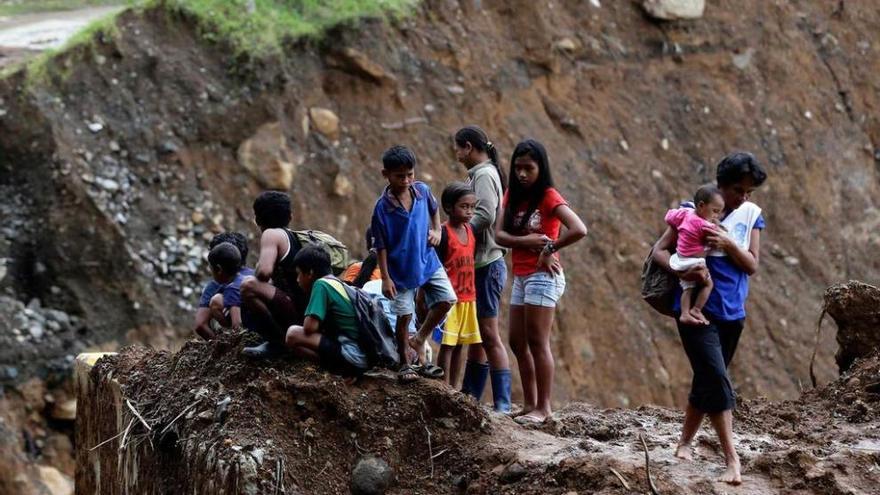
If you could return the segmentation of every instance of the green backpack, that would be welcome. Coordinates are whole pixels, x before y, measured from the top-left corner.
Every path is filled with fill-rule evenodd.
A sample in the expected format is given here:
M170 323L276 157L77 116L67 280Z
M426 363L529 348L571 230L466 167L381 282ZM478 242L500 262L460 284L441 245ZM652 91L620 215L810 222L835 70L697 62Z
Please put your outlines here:
M293 232L301 246L312 245L319 245L329 253L330 257L333 274L338 276L350 265L350 257L348 247L329 234L315 230L301 230Z

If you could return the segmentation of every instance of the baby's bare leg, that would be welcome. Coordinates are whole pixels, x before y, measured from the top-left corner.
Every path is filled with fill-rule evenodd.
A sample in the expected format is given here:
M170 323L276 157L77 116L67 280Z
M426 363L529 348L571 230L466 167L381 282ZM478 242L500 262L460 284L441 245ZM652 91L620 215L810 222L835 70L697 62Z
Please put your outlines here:
M692 313L692 297L694 288L688 288L683 291L681 298L681 314L678 321L685 325L698 325L702 324L702 321L694 317Z
M699 287L699 290L691 310L691 314L696 318L701 320L705 324L709 323L703 314L702 310L706 303L713 288L714 284L711 278L707 277L705 284Z

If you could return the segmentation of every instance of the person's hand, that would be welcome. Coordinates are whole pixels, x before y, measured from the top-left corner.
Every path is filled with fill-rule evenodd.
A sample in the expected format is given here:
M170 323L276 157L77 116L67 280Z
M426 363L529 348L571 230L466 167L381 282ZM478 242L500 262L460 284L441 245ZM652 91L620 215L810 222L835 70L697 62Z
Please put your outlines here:
M709 277L709 273L707 269L703 266L695 266L684 271L679 273L679 278L684 281L695 282L702 285L707 283Z
M707 245L712 249L722 251L726 253L736 248L736 245L731 238L719 229L707 232L705 240Z
M428 242L431 246L435 247L439 245L441 241L441 234L440 230L430 229L428 233Z
M397 293L395 285L393 281L389 278L383 278L382 281L382 292L384 296L390 300L392 300L396 297Z
M542 250L546 245L552 241L549 237L543 234L533 233L520 237L519 242L523 248L534 250Z
M553 254L549 253L545 250L542 250L539 255L537 266L540 269L545 269L549 271L552 275L558 275L562 273L562 269L561 265L558 260Z

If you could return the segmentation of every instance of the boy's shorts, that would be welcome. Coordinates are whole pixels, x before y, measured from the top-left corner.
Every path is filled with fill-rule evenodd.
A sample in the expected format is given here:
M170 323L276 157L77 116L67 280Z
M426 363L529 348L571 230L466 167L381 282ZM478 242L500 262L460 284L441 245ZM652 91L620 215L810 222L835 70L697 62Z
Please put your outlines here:
M442 330L441 345L452 346L482 343L477 317L476 302L458 302L452 308L447 315L446 322Z
M669 258L669 268L676 272L682 272L687 270L696 266L706 266L706 259L703 257L682 257L675 253ZM691 281L680 280L681 287L685 290L695 287L698 283Z
M510 305L529 305L545 307L554 307L563 294L565 289L566 284L564 273L557 275L546 272L540 271L527 276L514 276Z
M477 304L476 306L477 314L477 318L496 318L499 314L500 301L507 277L507 267L503 257L487 265L475 269L475 284Z
M444 269L441 267L433 274L425 284L419 288L424 291L426 306L430 309L441 302L456 303L457 298ZM398 291L397 295L391 302L391 311L398 316L415 314L415 297L416 289L405 289Z
M348 377L363 375L364 370L359 369L347 361L342 352L342 346L338 339L322 334L317 352L319 357L319 363L321 367L332 373Z

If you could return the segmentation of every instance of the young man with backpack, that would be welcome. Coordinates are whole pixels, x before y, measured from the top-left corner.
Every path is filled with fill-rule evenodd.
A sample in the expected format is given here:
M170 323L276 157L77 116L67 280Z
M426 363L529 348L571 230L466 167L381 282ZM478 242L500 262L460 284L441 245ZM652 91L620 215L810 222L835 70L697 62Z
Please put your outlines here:
M286 329L291 325L303 323L303 311L308 301L306 293L297 284L293 260L300 249L306 245L320 244L326 246L332 258L331 268L340 270L347 265L347 250L344 245L325 233L317 231L294 231L289 228L292 216L291 200L287 194L277 191L267 191L260 194L253 203L254 219L261 232L259 255L254 277L248 277L242 282L240 290L244 306L252 317L253 327L266 341L258 346L244 348L243 355L256 358L269 358L283 353Z
M330 255L323 247L313 245L302 248L294 258L293 263L297 273L297 282L302 290L309 294L309 302L304 312L305 317L302 325L291 325L286 334L286 345L295 355L318 363L328 371L348 377L357 377L375 365L393 365L396 357L396 348L393 333L381 310L367 294L348 286L332 275Z

